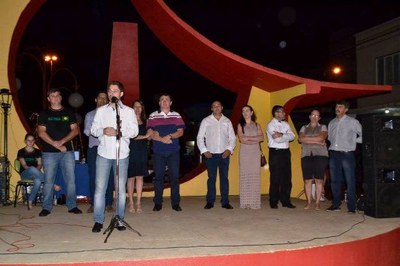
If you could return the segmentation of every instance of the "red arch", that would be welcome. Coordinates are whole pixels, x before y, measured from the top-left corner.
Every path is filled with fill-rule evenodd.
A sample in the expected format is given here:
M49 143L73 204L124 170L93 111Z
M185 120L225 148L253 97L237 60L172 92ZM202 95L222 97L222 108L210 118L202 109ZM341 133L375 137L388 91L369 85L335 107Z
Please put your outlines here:
M233 122L237 121L240 116L240 107L247 101L252 85L271 93L277 91L301 84L306 84L306 95L302 96L297 99L296 107L302 107L326 103L341 99L354 98L391 90L391 86L362 85L322 82L303 78L274 70L255 63L232 53L218 46L196 31L177 16L163 1L153 0L130 0L146 23L157 36L174 54L195 71L217 84L229 90L238 94L238 100L235 105L232 117ZM290 105L288 111L295 106Z
M286 106L288 113L295 107L302 107L321 104L341 99L354 98L391 90L391 86L360 85L322 82L303 78L274 70L255 63L232 53L218 46L200 34L178 17L162 0L130 0L136 9L153 32L176 56L192 69L215 83L237 94L237 98L231 118L234 125L238 122L241 112L240 107L247 103L253 85L270 93L302 84L306 85L306 94L290 100ZM22 35L30 21L46 0L30 1L22 13L12 36L8 64L8 75L11 92L16 94L16 57ZM19 101L14 101L17 112L25 128L30 128L22 112ZM205 167L199 166L183 179L187 180L203 171Z
M237 122L240 115L240 107L247 102L251 87L255 86L265 91L272 92L301 84L306 84L306 94L298 98L295 105L288 106L288 111L295 107L302 107L330 102L341 99L354 98L391 90L391 86L363 85L322 82L303 78L274 70L255 63L234 54L218 46L200 34L178 17L163 1L155 0L131 0L132 3L147 24L158 37L174 54L195 71L217 84L233 92L238 95L232 115L233 123ZM30 21L46 0L39 0L30 2L21 14L12 36L8 64L8 75L11 92L16 94L16 79L15 75L16 63L16 57L22 35ZM14 101L17 112L25 128L28 129L28 124L23 115L18 101Z

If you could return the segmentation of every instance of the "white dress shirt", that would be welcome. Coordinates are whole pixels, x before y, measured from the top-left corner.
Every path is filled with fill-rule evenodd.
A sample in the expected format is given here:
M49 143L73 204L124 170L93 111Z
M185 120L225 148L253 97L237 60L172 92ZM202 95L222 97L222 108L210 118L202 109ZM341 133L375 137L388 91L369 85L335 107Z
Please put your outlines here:
M108 104L98 108L95 115L91 130L91 134L99 139L100 143L98 147L98 155L99 155L107 159L116 159L116 146L117 140L116 136L108 136L103 134L104 128L110 127L117 128L116 121L116 111L112 104ZM123 104L119 100L118 107L120 117L121 125L120 152L119 158L122 159L129 157L129 148L130 138L135 138L138 134L138 127L136 115L133 109Z
M226 150L229 150L232 154L235 147L236 141L236 136L231 122L226 116L222 115L219 120L215 118L213 113L202 120L197 137L197 144L201 154L208 152L218 154L222 153Z
M268 139L268 144L269 148L282 149L288 149L289 147L289 142L294 140L295 136L295 135L292 131L289 124L285 121L280 121L275 118L273 118L270 123L268 123L267 127L266 132ZM283 136L278 138L273 139L271 135L275 132L283 133Z

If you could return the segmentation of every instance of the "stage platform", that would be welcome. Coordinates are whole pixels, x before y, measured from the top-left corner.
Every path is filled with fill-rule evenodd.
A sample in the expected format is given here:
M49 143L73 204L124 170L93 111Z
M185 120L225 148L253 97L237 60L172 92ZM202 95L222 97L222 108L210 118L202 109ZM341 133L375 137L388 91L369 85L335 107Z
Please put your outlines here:
M400 265L400 218L374 218L365 216L360 212L355 214L347 213L345 206L340 212L329 212L325 211L331 202L323 202L323 210L303 210L305 200L293 199L296 209L283 208L280 204L278 209L269 209L268 196L263 196L261 210L251 210L239 209L239 197L230 197L234 210L225 210L217 203L213 209L204 210L205 201L204 197L183 197L181 201L182 212L176 212L171 209L169 197L165 199L161 212L152 212L153 203L151 198L143 198L143 213L139 214L126 212L125 221L143 235L139 237L135 232L128 230L120 232L115 229L105 244L105 234L90 232L93 225L92 214L86 214L88 204L80 204L79 207L84 213L80 215L69 214L65 205L56 205L48 217L39 217L40 205L28 211L25 205L0 207L0 264L109 265L341 265ZM105 228L109 225L113 213L106 213Z

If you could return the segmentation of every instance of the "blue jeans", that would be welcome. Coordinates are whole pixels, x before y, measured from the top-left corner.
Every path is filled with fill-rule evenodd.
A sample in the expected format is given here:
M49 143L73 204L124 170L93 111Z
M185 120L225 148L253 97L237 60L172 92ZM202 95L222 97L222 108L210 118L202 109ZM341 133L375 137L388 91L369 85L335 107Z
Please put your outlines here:
M69 210L70 210L76 207L76 202L75 171L75 159L73 151L69 151L65 152L42 152L44 175L44 198L42 208L46 210L51 211L53 206L53 188L58 168L60 166L64 179L66 186L67 195L66 196L66 204Z
M35 201L36 195L40 187L42 182L44 182L44 174L35 167L31 166L26 169L20 174L22 180L33 180L33 186L30 193L29 198L28 200L31 202Z
M180 152L179 151L168 154L154 154L154 161L153 159L154 166L155 178L154 182L155 194L153 201L156 204L162 205L163 201L164 180L166 165L168 166L168 176L169 182L171 189L171 206L179 205L180 201L179 173L180 165Z
M95 186L96 174L96 166L97 150L98 146L95 146L87 149L87 160L89 171L89 195L91 202L92 207L94 203ZM110 176L106 192L105 198L105 202L106 206L108 206L112 205L113 200L114 180L114 175L113 171L110 171Z
M339 152L331 151L330 156L329 164L330 168L330 172L331 186L333 197L333 206L338 208L341 204L341 195L342 183L345 179L347 186L347 206L349 211L355 211L356 207L356 191L355 169L356 165L354 152Z
M95 222L103 224L105 219L104 210L105 212L105 198L106 188L109 182L111 169L113 169L114 176L116 176L116 159L107 159L97 154L96 165L96 179L95 183L94 206L94 220ZM116 214L123 220L125 212L126 192L126 184L128 171L129 157L119 160L119 170L118 193L118 202L116 208Z
M223 205L229 203L229 185L228 174L230 158L229 156L223 160L222 154L212 154L212 158L205 158L205 161L208 173L207 188L207 194L206 199L207 203L214 203L216 199L216 187L217 167L219 170L220 185L221 203Z

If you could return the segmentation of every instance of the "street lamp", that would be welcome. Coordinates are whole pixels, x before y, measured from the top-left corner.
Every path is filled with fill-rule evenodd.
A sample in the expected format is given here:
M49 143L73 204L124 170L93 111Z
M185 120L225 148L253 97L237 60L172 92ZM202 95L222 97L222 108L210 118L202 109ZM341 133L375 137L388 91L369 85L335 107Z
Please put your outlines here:
M0 173L0 181L1 186L0 195L0 200L3 205L8 205L9 193L9 183L10 175L9 171L8 148L8 114L11 107L12 99L11 94L9 90L5 88L0 90L0 99L1 107L3 110L4 118L3 116L4 127L3 125L4 131L4 140L3 144L4 152L4 157L0 157L0 162L1 166Z
M45 54L44 59L46 62L50 62L50 76L52 76L53 72L53 62L57 61L58 59L59 58L55 55L47 54L49 55L46 55Z
M333 75L337 75L335 76L342 74L343 69L339 66L333 66L331 70Z

